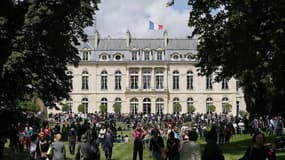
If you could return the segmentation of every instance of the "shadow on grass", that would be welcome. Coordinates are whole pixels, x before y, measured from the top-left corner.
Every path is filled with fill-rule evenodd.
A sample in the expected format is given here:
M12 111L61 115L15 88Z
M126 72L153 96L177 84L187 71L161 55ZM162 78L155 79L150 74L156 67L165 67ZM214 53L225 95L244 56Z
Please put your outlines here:
M221 144L219 145L224 155L232 158L232 159L241 158L244 154L249 146L252 145L252 139L250 135L234 135L231 140L231 143L229 144ZM284 150L280 151L277 151L277 159L280 160L285 160L285 154ZM265 143L272 143L276 137L277 136L266 136ZM201 144L202 151L204 150L205 144ZM271 147L271 145L268 146Z

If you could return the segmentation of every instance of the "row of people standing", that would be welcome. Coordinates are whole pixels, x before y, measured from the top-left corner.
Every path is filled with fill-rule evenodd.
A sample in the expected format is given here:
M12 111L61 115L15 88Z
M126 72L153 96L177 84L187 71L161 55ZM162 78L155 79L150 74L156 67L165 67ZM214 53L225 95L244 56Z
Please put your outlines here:
M151 132L152 138L151 136L149 147L151 154L153 160L214 160L224 160L225 158L222 151L220 147L217 143L218 137L215 126L210 131L205 132L205 138L206 142L207 142L203 151L201 151L200 146L197 142L198 135L196 131L190 131L186 132L182 139L184 140L179 139L175 131L170 131L165 146L164 141L158 129L154 128ZM264 145L265 141L265 136L262 132L258 132L254 134L252 140L252 144L249 146L244 155L240 160L276 160L275 149L273 148L267 147ZM139 125L132 131L132 135L134 140L133 156L133 160L137 160L137 152L138 154L139 160L143 160L143 142L141 139L148 133Z

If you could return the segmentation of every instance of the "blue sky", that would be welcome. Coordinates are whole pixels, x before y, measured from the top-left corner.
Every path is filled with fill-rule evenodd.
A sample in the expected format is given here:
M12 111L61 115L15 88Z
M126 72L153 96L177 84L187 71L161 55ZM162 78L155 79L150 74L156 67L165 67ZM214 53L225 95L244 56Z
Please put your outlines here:
M191 34L191 29L187 25L188 23L190 6L187 5L188 0L176 0L173 6L169 7L165 4L170 0L101 0L101 3L99 5L100 10L96 12L96 28L99 32L102 37L122 38L126 38L126 31L129 30L133 38L157 38L162 37L164 31L152 30L148 30L149 20L150 20L157 24L162 24L168 33L169 37L184 38ZM89 27L87 30L88 34L94 33L94 28Z
M188 4L188 0L176 0L173 6L172 7L176 10L182 11L186 10L190 10L191 8Z

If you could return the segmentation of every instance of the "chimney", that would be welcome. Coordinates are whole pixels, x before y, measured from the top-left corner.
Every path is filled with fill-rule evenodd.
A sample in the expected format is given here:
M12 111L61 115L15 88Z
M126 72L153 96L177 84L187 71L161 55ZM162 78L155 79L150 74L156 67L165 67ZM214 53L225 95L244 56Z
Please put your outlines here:
M94 47L96 50L99 44L100 39L100 35L98 31L96 29L94 39Z
M128 29L126 33L127 35L126 42L126 46L129 47L130 47L131 39L131 34L129 30Z
M164 30L163 34L164 40L164 47L166 47L168 43L168 34L167 30Z

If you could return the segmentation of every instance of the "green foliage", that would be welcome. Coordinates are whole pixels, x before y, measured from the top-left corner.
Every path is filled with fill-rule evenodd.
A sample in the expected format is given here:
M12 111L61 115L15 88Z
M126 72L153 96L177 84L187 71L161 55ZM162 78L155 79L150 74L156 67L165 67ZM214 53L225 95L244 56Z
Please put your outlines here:
M239 113L242 117L247 117L248 116L248 112L244 111L245 110L240 110Z
M0 20L0 46L1 50L0 59L0 101L4 107L13 107L16 102L25 98L30 98L35 95L41 98L45 104L61 100L68 97L68 93L70 90L68 82L68 76L65 74L67 70L67 65L76 65L79 61L78 51L76 47L79 43L79 39L85 41L87 37L84 32L84 28L93 24L92 23L94 12L97 7L97 0L72 0L68 1L62 0L48 0L42 1L38 0L28 1L1 1L0 6L6 9L1 9Z
M207 108L207 112L211 112L211 113L216 111L216 106L214 105L209 105Z
M68 104L64 104L62 107L62 111L65 112L69 112L70 110L70 106Z
M78 107L78 112L83 113L85 113L85 108L83 104L80 104Z
M113 104L113 108L115 113L117 113L121 112L121 103L116 102L116 103Z
M188 105L187 108L187 112L192 113L194 113L196 109L193 105Z
M200 74L205 75L209 75L216 72L218 81L224 78L233 77L237 78L243 88L248 111L260 115L282 112L282 100L285 96L285 86L284 82L285 76L285 50L284 39L285 35L284 28L285 24L283 19L284 1L271 1L267 0L263 1L229 1L189 0L188 4L192 6L189 19L189 26L195 28L191 35L199 39L198 52L198 57L199 61L197 65L200 69Z
M173 106L173 111L174 113L178 113L181 112L182 107L181 109L181 104L177 102L178 103L174 103Z
M223 105L223 111L227 113L230 112L231 112L232 108L232 105L228 103L227 103Z
M99 107L101 112L104 113L108 112L107 111L107 105L101 104Z
M33 112L37 112L40 111L40 106L30 101L22 101L18 103L17 108L21 108L21 109Z

